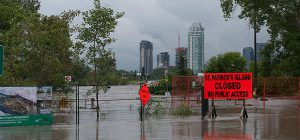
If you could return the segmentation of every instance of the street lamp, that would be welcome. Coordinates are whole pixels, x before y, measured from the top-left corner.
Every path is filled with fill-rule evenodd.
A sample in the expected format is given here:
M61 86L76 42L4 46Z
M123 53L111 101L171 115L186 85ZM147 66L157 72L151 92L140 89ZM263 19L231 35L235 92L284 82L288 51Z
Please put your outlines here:
M256 5L256 0L254 0L254 76L255 80L254 85L255 89L254 87L255 91L257 88L257 45L256 40L257 42L256 37L256 31L257 33L256 26L256 14L257 10ZM256 91L255 92L256 94Z
M256 23L254 23L254 78L257 78L257 46L256 43L257 45L256 40Z

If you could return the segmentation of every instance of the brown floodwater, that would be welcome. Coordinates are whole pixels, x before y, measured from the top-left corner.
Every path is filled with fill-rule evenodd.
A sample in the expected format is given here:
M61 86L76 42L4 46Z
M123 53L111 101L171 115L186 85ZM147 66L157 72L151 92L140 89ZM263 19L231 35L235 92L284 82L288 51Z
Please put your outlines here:
M269 98L265 103L257 98L246 102L249 119L240 119L240 114L242 107L242 101L215 101L218 118L213 119L206 117L202 120L201 115L195 115L183 117L182 116L166 115L154 116L146 118L141 123L138 109L140 105L139 100L103 101L101 102L99 122L96 122L96 112L92 109L80 109L80 125L75 125L75 113L54 113L54 124L51 126L33 126L11 127L0 127L0 139L3 140L91 140L110 140L112 139L123 140L197 140L201 139L212 140L218 139L233 140L247 139L245 140L264 139L300 139L300 113L298 100L274 99ZM113 86L108 93L101 94L100 99L135 99L138 95L138 86ZM80 93L84 95L89 87L81 87ZM84 106L83 101L80 106Z

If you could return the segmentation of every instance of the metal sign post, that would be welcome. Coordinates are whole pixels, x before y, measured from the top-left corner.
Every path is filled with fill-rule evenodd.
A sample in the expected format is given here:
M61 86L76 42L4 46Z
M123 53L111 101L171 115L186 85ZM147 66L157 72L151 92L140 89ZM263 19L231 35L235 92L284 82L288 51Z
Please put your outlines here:
M0 75L3 75L3 64L4 54L4 50L2 45L0 43Z
M247 111L245 107L245 100L243 100L243 108L241 114L241 118L244 119L248 118Z
M208 99L204 99L204 88L202 85L201 90L201 101L202 115L202 119L204 119L204 118L207 114L209 108L209 104Z
M140 120L143 121L143 107L141 99L140 101L140 109L141 107L140 112ZM142 87L143 83L140 83L140 90Z
M76 124L79 124L79 88L78 84L74 87L76 87L75 98L76 96L75 101L75 105L76 109L75 110L76 120Z
M143 120L143 116L144 108L142 104L142 100L141 103L141 107L140 118L142 122Z
M217 116L217 115L214 103L214 99L212 99L212 109L210 115L211 118L216 118Z
M78 91L77 86L74 87L76 87L75 94L75 111L76 123L75 123L76 125L78 121L77 114L77 107L78 109L77 104L77 89Z

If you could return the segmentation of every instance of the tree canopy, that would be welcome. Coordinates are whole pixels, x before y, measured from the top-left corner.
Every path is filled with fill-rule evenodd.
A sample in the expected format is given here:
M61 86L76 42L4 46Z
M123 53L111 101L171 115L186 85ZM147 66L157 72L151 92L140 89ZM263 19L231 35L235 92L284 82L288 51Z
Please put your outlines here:
M38 12L40 2L37 0L1 0L0 5L0 42L4 47L4 73L0 78L0 85L5 86L35 86L39 85L60 86L65 86L64 76L71 75L73 80L82 84L91 84L95 76L92 76L93 70L89 67L93 64L98 67L98 77L106 80L102 83L108 83L107 81L116 75L116 65L114 53L109 49L103 48L115 40L110 36L117 24L117 19L121 17L124 13L117 13L116 16L112 9L100 6L100 0L95 0L95 8L89 11L83 12L83 17L84 21L81 27L77 28L71 28L72 19L82 13L77 10L75 11L65 12L60 15L56 15L46 16L39 13ZM72 32L79 28L79 34L78 38L79 42L74 43L71 38ZM86 59L81 57L84 50L87 54Z
M0 5L0 9L4 11L1 15L1 17L6 20L1 21L0 39L4 47L4 74L0 80L4 85L21 85L30 83L36 85L63 85L64 79L64 75L70 72L71 68L70 68L72 52L69 50L72 46L72 42L70 38L68 21L65 21L61 16L44 16L34 12L25 8L26 3L18 4L12 1Z
M220 0L224 15L226 19L230 18L236 6L241 6L241 12L238 18L249 20L251 26L257 29L258 32L261 26L266 26L270 35L270 39L268 42L268 44L262 53L262 59L263 67L261 72L263 76L300 76L300 71L299 73L300 65L300 11L299 13L300 5L300 0Z
M206 72L244 72L245 70L246 65L246 61L244 57L238 52L226 52L228 53L220 54L217 56L213 56L215 57L210 58L207 64Z
M178 75L183 76L188 76L193 74L192 70L188 68L187 67L187 58L183 55L185 54L181 53L179 54L179 58L177 66L177 71Z
M105 84L104 79L108 79L108 75L114 74L112 73L116 71L116 62L114 53L109 49L105 48L105 47L116 40L112 36L111 38L111 33L114 32L115 28L117 24L117 19L121 18L124 13L117 12L115 13L113 9L106 7L101 6L100 0L94 0L94 8L88 11L82 13L84 22L82 24L79 28L79 32L78 39L80 40L79 44L79 49L86 52L86 56L88 63L94 66L94 73L96 74L94 78L94 84L101 85Z

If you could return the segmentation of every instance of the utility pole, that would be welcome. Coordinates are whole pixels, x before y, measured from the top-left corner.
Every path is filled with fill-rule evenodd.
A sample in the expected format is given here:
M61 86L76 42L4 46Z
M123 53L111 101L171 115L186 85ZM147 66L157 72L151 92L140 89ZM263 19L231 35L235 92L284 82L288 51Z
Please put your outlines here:
M256 0L254 0L254 79L255 77L254 84L254 88L256 91L257 87L257 42L256 44L257 40L255 39L257 39L256 35L257 31L257 25L256 21L257 19L256 15L257 17L256 12L257 14Z
M256 22L255 20L254 27L254 78L257 78L257 50L256 35ZM256 18L255 19L256 21Z
M257 78L257 35L256 37L257 31L257 10L258 12L257 5L257 0L254 0L255 4L254 2L254 11L255 9L254 14L254 47L255 57L254 62L255 60L254 73L254 77Z

